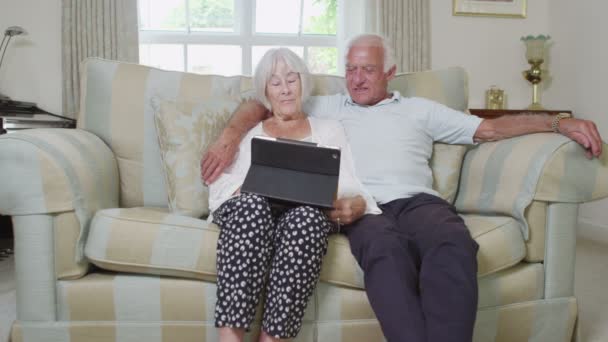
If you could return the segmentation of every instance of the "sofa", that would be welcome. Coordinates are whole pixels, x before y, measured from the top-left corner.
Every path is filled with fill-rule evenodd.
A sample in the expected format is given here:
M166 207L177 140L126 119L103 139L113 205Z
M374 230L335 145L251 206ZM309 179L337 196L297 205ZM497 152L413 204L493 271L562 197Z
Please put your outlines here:
M11 329L12 342L217 341L213 317L215 298L215 254L219 228L205 219L175 210L175 197L167 190L170 182L158 138L159 102L188 103L237 102L251 94L251 78L246 76L222 77L161 70L140 65L92 58L82 63L81 100L77 129L32 129L0 136L0 214L13 216L17 291L17 319ZM434 144L431 166L436 190L456 207L480 247L478 254L479 303L473 341L570 341L575 334L578 304L573 291L577 214L579 203L608 196L608 153L595 160L586 159L579 145L556 133L542 133L472 146ZM307 307L303 327L296 341L345 342L385 341L365 294L362 272L350 252L348 241L343 235L333 235L330 240L318 285ZM459 67L398 75L388 86L404 95L428 97L461 111L467 111L468 93L466 71ZM315 94L328 94L344 91L344 80L339 76L313 75ZM207 125L207 143L220 133L222 124ZM176 160L192 172L201 172L197 161ZM247 340L254 341L259 333L259 312Z

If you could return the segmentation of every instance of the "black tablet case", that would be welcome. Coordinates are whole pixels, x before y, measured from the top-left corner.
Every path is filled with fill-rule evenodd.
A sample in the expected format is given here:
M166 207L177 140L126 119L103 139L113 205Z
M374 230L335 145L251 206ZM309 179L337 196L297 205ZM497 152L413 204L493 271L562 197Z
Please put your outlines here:
M253 193L264 196L279 204L303 204L323 208L331 208L337 193L340 165L340 152L338 148L318 146L314 143L286 139L262 137L252 137L251 148L251 164L242 187L241 192Z

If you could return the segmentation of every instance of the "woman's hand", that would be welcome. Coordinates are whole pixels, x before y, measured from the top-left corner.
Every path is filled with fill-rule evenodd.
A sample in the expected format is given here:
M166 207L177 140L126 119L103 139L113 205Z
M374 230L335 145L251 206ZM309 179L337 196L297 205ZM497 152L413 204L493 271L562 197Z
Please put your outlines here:
M340 225L345 225L350 224L354 222L364 215L366 208L366 203L363 197L359 195L353 197L341 198L334 201L333 205L334 209L326 213L330 220L339 224Z

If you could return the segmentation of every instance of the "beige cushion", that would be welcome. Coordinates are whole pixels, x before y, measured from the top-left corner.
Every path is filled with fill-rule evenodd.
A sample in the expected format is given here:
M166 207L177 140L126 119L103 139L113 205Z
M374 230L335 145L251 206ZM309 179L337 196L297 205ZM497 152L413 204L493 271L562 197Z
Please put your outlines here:
M216 275L216 249L219 230L217 226L206 221L183 216L170 214L167 209L152 208L102 209L94 217L86 247L86 255L91 262L104 269L125 272L166 275L198 279L214 280ZM478 255L479 276L491 274L514 265L523 259L525 254L525 246L518 225L514 219L506 217L490 217L466 215L464 219L476 241L481 245ZM330 237L328 251L324 259L320 279L328 283L362 289L364 288L363 274L351 253L348 241L344 235L334 235Z
M208 188L201 180L201 173L200 162L204 151L215 141L226 125L232 113L239 104L239 100L229 99L211 99L201 103L166 101L161 101L158 105L155 120L161 157L167 188L169 207L173 213L193 217L207 216L209 212L208 203Z
M227 77L160 70L144 66L114 61L88 58L83 65L83 82L81 111L78 118L78 127L92 132L103 140L116 155L120 172L120 207L157 206L167 206L167 196L163 182L162 169L154 123L154 112L151 99L157 97L178 102L198 102L220 98L240 99L243 92L252 89L250 77L242 76ZM461 68L446 69L398 75L389 83L389 88L400 91L401 95L426 97L459 110L467 110L468 90L466 72ZM442 155L435 149L431 164L435 181L434 188L450 201L457 189L462 152L460 146L451 146ZM316 75L313 80L314 94L332 94L344 91L344 81L341 77ZM443 181L445 175L449 175L451 179Z

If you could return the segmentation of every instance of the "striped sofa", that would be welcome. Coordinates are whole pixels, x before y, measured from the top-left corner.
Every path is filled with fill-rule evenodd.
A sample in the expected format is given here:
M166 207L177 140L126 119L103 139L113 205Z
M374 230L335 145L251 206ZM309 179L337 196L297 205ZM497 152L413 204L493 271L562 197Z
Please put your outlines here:
M217 341L217 332L213 325L215 294L215 250L219 229L205 220L173 214L169 210L155 127L153 97L177 101L202 101L221 98L236 100L252 89L250 77L225 77L165 71L138 65L90 58L82 65L81 104L77 129L36 129L0 136L0 213L13 216L15 238L18 317L12 328L12 342ZM432 162L435 189L456 206L479 245L479 304L474 341L569 341L575 332L578 305L573 293L575 231L578 204L608 195L608 156L587 161L578 145L557 134L538 134L470 147L435 144ZM385 340L364 292L362 273L351 254L346 238L332 235L318 287L310 301L298 341L349 342L368 342ZM459 67L442 70L399 75L389 86L406 96L426 96L460 110L467 110L468 89L465 72ZM315 75L314 88L317 95L344 91L341 77ZM254 340L259 332L257 322L247 339Z

